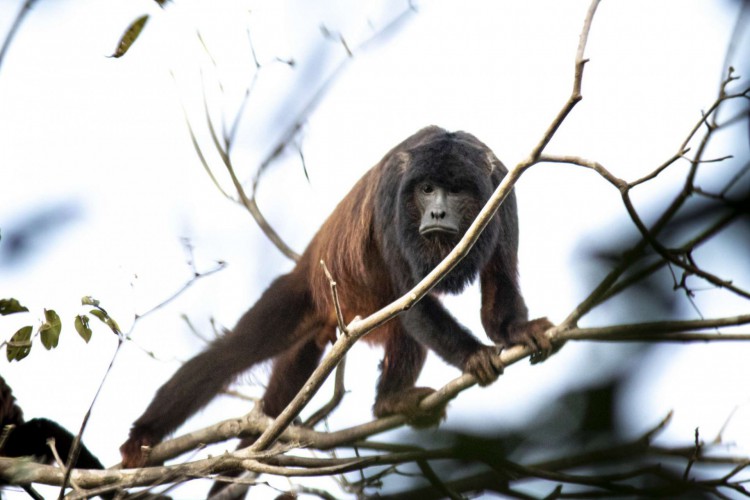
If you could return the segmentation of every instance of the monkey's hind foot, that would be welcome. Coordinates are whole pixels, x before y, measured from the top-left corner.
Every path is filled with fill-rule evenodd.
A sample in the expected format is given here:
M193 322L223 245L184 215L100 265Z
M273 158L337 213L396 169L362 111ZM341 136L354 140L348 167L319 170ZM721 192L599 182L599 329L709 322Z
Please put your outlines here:
M120 448L122 459L122 468L134 468L146 466L150 452L150 448L155 443L148 434L139 435L134 427L129 438Z
M409 425L418 428L424 428L438 425L445 417L445 408L447 403L431 410L423 410L420 406L420 401L436 391L434 389L426 387L413 387L385 395L379 395L373 408L374 415L379 418L396 414L401 414L406 415Z

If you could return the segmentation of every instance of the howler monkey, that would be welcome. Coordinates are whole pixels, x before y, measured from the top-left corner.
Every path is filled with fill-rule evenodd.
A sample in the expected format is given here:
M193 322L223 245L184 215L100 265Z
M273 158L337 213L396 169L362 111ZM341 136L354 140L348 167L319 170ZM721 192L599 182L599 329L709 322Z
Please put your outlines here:
M41 463L50 464L55 460L47 440L51 438L55 440L55 447L61 459L67 461L75 437L68 431L57 423L45 418L35 418L25 422L22 409L18 406L10 388L2 377L0 377L0 428L2 432L0 439L0 456L7 457L13 457L32 456ZM90 469L104 469L103 465L85 446L81 445L75 467ZM23 486L32 498L42 498L28 486ZM105 495L104 498L112 498L112 495Z
M145 460L141 446L156 444L211 400L235 376L259 362L275 357L272 372L262 403L266 414L276 417L297 393L319 362L326 343L335 338L336 316L328 282L319 264L323 259L338 284L343 318L348 324L356 315L367 316L407 292L450 252L508 171L488 147L465 131L452 133L430 125L400 143L360 179L323 224L291 272L276 279L256 303L240 319L234 330L215 340L208 348L184 364L158 391L143 415L136 420L121 450L124 467L141 466ZM522 343L547 352L551 347L543 332L553 325L545 318L528 321L527 309L518 286L517 269L518 227L516 201L512 192L466 257L430 293L410 309L366 336L365 341L385 346L373 412L377 417L403 412L416 424L438 423L440 415L421 413L418 404L433 389L414 386L429 348L452 365L475 376L481 386L496 380L499 371L491 361L498 347L483 345L445 310L435 294L443 292L458 293L479 275L482 295L481 320L488 337L502 347Z

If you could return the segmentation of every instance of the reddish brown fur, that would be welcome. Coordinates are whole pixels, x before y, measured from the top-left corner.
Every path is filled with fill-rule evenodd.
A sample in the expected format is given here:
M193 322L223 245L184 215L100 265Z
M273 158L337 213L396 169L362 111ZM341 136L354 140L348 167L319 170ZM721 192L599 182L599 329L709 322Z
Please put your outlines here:
M371 274L372 266L377 266L380 262L369 260L377 257L376 252L367 251L373 247L372 220L373 215L371 211L362 209L362 206L370 206L374 182L369 182L375 171L371 170L361 178L323 224L302 256L299 262L325 263L337 284L341 296L340 301L345 320L349 323L355 314L366 315L378 306L373 303L374 293L363 290L370 284L362 280ZM305 266L306 274L305 279L310 285L316 315L329 316L334 310L330 286L319 266Z
M324 222L300 259L300 263L305 263L306 279L310 286L317 315L327 316L335 327L334 305L329 283L318 267L307 263L325 262L338 286L340 306L346 323L350 322L357 316L366 317L396 299L396 292L388 279L384 279L384 274L372 271L388 268L378 248L378 235L374 233L375 225L373 221L376 191L384 167L392 157L404 155L404 149L417 146L442 130L434 125L423 129L403 143L391 149L377 165L364 174ZM397 329L392 322L363 338L367 343L384 345ZM402 159L401 171L409 164Z

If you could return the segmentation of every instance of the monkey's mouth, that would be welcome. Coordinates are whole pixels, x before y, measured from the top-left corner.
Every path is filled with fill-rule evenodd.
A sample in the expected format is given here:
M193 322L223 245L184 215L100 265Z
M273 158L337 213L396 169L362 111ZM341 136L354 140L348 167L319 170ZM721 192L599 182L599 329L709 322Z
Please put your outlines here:
M442 225L438 224L429 225L421 226L419 230L420 234L424 236L434 234L448 234L452 235L454 234L458 234L458 228L451 226Z

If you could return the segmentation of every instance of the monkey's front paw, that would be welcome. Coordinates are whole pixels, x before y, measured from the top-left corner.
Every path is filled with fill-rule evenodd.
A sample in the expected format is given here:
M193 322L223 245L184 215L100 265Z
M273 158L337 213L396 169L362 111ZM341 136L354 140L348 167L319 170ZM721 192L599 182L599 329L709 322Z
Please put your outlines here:
M495 359L500 350L496 347L492 346L483 346L468 358L465 363L463 368L463 372L472 374L477 380L478 385L483 386L487 386L496 380L503 371L503 366Z
M154 443L150 436L146 433L138 433L135 428L131 430L130 438L120 447L123 468L135 468L145 466L149 455L145 452L144 447L151 447Z
M508 344L513 345L520 344L528 347L533 351L530 360L532 364L546 360L553 351L553 346L549 339L545 334L546 331L554 326L545 316L528 322L513 325L509 328L508 337Z
M420 406L420 401L436 391L434 389L426 387L413 387L385 395L379 395L373 408L373 412L376 417L383 417L396 414L402 414L407 417L409 425L419 428L429 427L438 425L441 420L445 418L445 408L447 403L430 410L423 410Z

